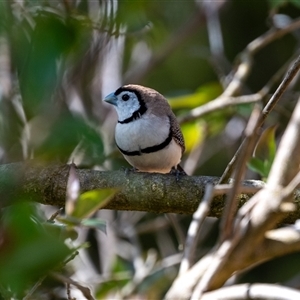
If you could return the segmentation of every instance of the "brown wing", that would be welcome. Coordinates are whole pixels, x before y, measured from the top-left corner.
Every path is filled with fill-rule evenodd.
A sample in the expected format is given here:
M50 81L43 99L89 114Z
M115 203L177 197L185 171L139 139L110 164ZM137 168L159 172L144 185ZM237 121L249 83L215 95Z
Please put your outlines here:
M175 141L181 148L182 149L182 153L184 153L185 149L185 145L184 138L182 133L178 122L174 114L173 113L169 115L170 122L172 134Z

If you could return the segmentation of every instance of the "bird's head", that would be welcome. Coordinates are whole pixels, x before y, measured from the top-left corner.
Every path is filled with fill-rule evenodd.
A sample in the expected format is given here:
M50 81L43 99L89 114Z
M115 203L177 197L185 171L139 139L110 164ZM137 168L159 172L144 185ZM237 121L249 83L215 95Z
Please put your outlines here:
M147 108L145 101L140 90L143 87L136 85L127 85L117 89L116 91L108 95L104 99L104 101L113 105L117 111L118 117L119 122L125 122L130 119L132 120L138 118L146 112Z

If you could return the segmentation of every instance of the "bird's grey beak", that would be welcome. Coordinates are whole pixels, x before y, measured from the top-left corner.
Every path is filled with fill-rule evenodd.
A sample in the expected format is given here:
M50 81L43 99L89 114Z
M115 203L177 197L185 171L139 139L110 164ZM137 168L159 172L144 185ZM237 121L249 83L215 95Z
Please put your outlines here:
M117 106L117 98L114 93L112 93L108 95L102 100L113 105Z

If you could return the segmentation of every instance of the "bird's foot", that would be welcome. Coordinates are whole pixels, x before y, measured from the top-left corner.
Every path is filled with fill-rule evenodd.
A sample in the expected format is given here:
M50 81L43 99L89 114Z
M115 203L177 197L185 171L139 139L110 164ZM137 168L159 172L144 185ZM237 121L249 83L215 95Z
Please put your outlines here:
M132 172L136 172L137 170L137 169L133 167L131 168L123 167L122 165L121 169L125 172L125 174L127 177L129 173Z
M170 174L172 174L176 176L176 181L178 182L180 178L180 176L185 176L187 175L184 170L180 167L181 168L172 168L170 172Z

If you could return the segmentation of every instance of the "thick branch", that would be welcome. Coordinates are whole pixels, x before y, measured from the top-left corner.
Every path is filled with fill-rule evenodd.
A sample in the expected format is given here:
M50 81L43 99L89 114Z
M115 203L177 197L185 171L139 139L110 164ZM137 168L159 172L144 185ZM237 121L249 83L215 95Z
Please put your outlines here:
M185 214L190 214L194 213L203 197L205 187L208 183L217 184L219 177L197 176L181 176L177 182L175 175L168 175L144 173L117 171L105 171L105 172L83 169L77 169L77 173L80 181L81 191L83 192L95 189L108 188L118 188L119 191L109 204L104 208L108 209L140 211L159 213L169 212ZM0 205L3 206L11 204L12 198L17 198L21 194L34 201L49 205L64 206L66 197L66 187L69 170L69 166L65 165L47 166L30 163L14 163L0 166ZM216 217L220 217L223 211L224 205L224 200L222 194L218 193L213 200L209 215ZM288 216L287 222L292 223L295 219L300 218L300 205L299 203L300 195L295 195L295 203L298 203L296 212ZM239 195L239 207L249 200L252 195L248 191ZM262 187L263 183L259 181L253 181L249 180L244 182L244 186L251 187Z

